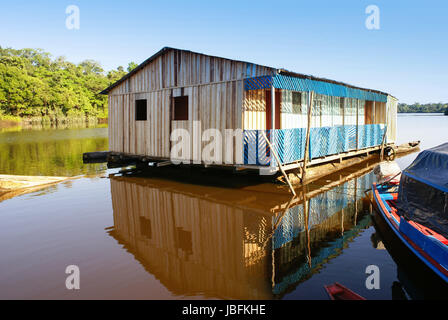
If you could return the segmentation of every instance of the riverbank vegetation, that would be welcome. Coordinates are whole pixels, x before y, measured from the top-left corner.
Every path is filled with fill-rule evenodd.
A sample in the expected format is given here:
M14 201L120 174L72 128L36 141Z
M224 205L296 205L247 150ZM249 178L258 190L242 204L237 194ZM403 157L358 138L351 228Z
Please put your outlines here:
M425 104L415 103L411 105L400 103L398 106L398 112L401 113L444 113L448 116L448 103L431 103Z
M68 61L63 57L52 58L51 54L40 49L13 49L0 47L0 121L16 121L52 123L57 122L65 122L70 123L82 121L92 121L99 118L107 118L107 97L98 93L122 77L129 71L135 68L136 64L131 62L126 70L122 67L106 72L96 60L85 60L77 64Z

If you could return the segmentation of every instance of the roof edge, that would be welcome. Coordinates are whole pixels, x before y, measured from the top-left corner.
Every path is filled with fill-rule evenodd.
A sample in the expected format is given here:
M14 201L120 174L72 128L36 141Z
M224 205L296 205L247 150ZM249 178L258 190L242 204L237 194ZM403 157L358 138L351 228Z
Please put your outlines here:
M316 81L320 81L335 84L341 85L350 88L357 89L375 93L382 94L388 96L393 96L388 93L379 90L360 87L349 84L339 81L318 77L312 75L308 75L294 72L284 69L279 69L279 74L294 77L313 80Z
M175 50L174 48L168 47L163 47L163 48L144 61L131 71L111 85L99 93L102 94L107 94L114 88L129 78L140 70L144 68L145 66L158 57L171 50Z
M176 50L209 56L211 57L253 64L274 70L278 74L287 75L289 76L302 78L336 84L342 85L346 87L377 93L393 97L398 100L397 98L388 93L378 90L360 87L352 85L339 81L318 77L313 76L294 72L281 68L276 68L258 64L250 62L227 58L209 55L204 54L187 50L170 47L163 47L163 48L141 63L137 67L117 81L99 93L102 94L108 94L110 91L142 69L151 62L155 59L169 51Z

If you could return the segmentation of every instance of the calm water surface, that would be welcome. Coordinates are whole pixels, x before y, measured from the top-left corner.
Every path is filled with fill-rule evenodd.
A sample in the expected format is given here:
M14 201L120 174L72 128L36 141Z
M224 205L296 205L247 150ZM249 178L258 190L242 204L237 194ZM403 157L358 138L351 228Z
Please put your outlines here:
M43 128L22 130L13 128L0 133L0 174L34 175L65 176L74 176L82 174L96 174L105 165L96 165L84 166L82 160L82 153L93 151L102 151L108 149L108 128L103 126L94 128L58 129Z
M319 180L300 192L306 195L306 200L293 200L283 187L269 184L254 184L241 177L236 184L235 178L221 175L200 177L184 174L183 178L171 179L154 176L108 177L119 170L108 170L102 165L82 165L82 152L107 150L107 128L35 130L0 133L0 174L61 175L83 177L35 192L0 201L0 298L48 299L53 298L195 299L213 298L240 299L328 299L323 286L337 281L369 299L388 299L404 297L400 287L408 285L397 279L397 266L384 247L370 219L371 205L363 193L375 179L371 173L373 162ZM398 120L398 143L421 139L423 149L448 141L448 118L440 115L399 115ZM81 290L71 292L65 288L65 267L73 264L79 266L81 273ZM378 265L381 273L379 290L366 290L367 265ZM405 167L415 158L415 154L398 159L399 166Z

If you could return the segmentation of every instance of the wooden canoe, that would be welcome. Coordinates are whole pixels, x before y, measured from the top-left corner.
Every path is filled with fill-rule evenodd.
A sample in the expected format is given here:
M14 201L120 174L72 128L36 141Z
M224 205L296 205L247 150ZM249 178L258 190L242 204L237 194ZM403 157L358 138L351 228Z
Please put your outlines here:
M326 285L325 288L331 300L366 300L365 298L359 295L351 290L340 284L336 282L335 283L330 285Z

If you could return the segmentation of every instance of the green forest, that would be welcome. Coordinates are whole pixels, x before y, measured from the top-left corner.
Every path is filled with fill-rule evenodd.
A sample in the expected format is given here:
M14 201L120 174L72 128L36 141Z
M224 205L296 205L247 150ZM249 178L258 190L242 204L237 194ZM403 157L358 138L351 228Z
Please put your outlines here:
M411 105L400 103L398 106L398 112L401 113L443 113L448 116L448 103L433 103L423 104L415 103Z
M40 49L13 49L0 47L0 119L35 118L50 121L58 119L91 118L107 118L107 97L98 93L122 77L129 71L136 67L136 63L130 62L126 71L123 67L106 72L96 60L85 60L77 64L68 61L63 57L52 58L51 54Z

